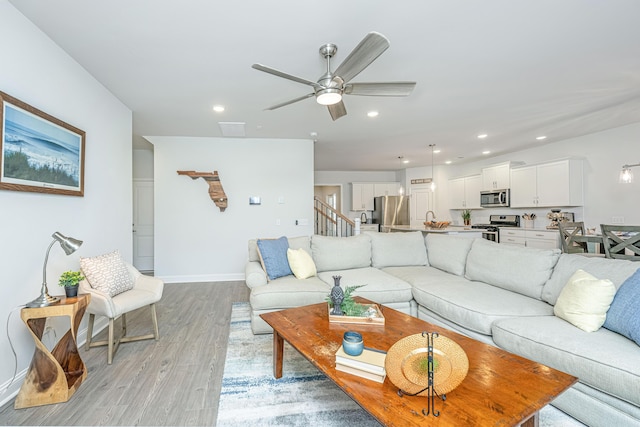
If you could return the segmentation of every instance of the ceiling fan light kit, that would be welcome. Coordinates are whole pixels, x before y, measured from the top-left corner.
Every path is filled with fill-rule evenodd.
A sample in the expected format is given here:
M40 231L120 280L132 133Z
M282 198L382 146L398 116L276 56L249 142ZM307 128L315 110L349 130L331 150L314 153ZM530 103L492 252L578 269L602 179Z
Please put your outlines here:
M342 95L340 90L335 88L326 88L328 89L323 89L316 92L316 100L318 104L327 106L332 105L339 103L342 99Z
M337 45L330 43L324 44L319 48L319 52L326 60L327 65L325 73L315 82L292 75L261 64L253 64L252 68L283 78L313 87L313 92L266 108L272 110L315 96L318 104L327 106L330 114L334 121L347 114L343 101L343 95L375 96L388 96L403 97L411 94L416 84L415 82L386 82L364 83L350 83L351 79L357 76L389 47L389 40L380 33L370 32L353 50L334 72L331 71L331 58L337 53Z

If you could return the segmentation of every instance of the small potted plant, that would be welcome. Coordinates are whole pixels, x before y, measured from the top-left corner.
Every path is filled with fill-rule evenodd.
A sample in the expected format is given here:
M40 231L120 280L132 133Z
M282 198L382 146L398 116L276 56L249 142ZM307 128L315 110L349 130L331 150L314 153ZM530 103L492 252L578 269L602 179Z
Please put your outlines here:
M461 215L465 226L467 226L471 224L471 211L468 209L466 209L462 211Z
M62 273L59 279L59 285L65 288L65 293L67 297L76 297L77 295L79 282L85 278L80 271L66 271Z

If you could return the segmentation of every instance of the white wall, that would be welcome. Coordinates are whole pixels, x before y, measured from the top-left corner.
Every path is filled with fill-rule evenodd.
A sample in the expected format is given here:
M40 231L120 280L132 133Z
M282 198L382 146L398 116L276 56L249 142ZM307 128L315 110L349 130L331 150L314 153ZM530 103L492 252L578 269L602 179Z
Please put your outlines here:
M153 166L154 158L154 154L153 150L141 149L133 149L133 179L148 180L154 180L154 171Z
M311 140L283 140L169 137L145 137L154 145L155 171L155 274L170 282L192 282L234 280L243 280L245 264L248 256L247 241L252 238L266 238L289 237L313 234L313 144ZM225 192L228 198L228 208L222 213L209 196L207 183L201 179L194 180L177 174L177 170L218 171ZM258 206L249 206L249 196L261 196L262 204ZM296 219L307 219L307 226L295 225Z
M350 219L360 218L362 211L354 211L350 210L352 206L352 182L399 182L396 171L316 171L314 174L314 185L342 185L342 213ZM368 217L371 218L370 212L367 212Z
M50 294L64 294L56 281L64 270L78 270L80 256L90 256L118 249L130 260L132 249L131 226L132 207L131 196L131 145L132 125L131 112L64 52L5 0L0 0L0 55L3 59L0 68L0 90L85 131L86 135L85 180L85 197L78 197L0 190L0 234L2 242L0 246L0 320L3 332L0 336L0 391L6 387L13 376L14 358L4 332L5 323L12 310L39 296L42 279L42 265L47 247L52 240L51 235L56 231L83 240L84 244L76 254L66 256L58 244L52 248L48 266L48 281ZM0 397L0 404L5 402L18 390L33 353L34 346L31 336L16 310L11 317L9 332L17 352L19 377L9 391ZM58 331L58 337L65 332Z

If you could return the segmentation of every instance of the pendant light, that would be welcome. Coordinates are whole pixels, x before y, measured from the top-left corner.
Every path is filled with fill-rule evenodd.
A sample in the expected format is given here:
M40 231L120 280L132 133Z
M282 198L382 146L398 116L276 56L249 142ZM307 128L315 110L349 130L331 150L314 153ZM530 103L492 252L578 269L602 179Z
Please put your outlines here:
M633 173L631 170L632 167L635 167L640 166L640 163L636 164L626 164L622 166L622 170L620 172L619 178L619 182L622 183L628 184L629 183L633 183L634 179Z
M436 185L434 179L434 148L436 144L430 144L431 150L431 183L430 187L432 192L435 191Z

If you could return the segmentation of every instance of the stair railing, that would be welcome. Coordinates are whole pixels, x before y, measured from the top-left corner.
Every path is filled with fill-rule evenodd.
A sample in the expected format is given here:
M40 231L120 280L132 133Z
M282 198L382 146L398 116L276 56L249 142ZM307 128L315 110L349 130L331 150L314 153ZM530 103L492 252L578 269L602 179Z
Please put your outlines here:
M333 207L319 199L318 197L314 197L314 233L316 234L328 236L343 237L353 236L355 229L355 222L349 219L333 208Z

